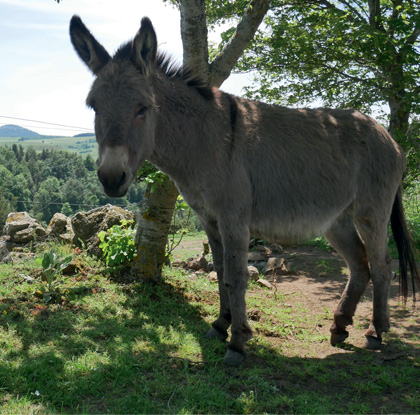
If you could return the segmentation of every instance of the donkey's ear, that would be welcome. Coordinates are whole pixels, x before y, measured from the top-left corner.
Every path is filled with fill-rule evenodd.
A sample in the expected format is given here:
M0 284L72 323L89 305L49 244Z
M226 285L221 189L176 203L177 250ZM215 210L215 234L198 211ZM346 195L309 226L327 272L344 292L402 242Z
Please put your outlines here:
M105 49L92 35L83 23L79 16L74 15L70 22L70 38L75 50L81 59L96 76L101 68L107 64L111 58L107 51Z
M149 75L156 58L157 50L157 38L152 24L149 18L144 17L141 22L141 26L133 41L132 48L132 58L135 65L147 76Z

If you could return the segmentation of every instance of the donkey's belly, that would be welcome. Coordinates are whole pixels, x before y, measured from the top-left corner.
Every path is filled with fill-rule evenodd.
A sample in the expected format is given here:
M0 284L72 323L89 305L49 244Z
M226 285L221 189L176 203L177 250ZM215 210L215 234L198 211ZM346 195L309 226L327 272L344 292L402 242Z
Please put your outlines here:
M340 214L342 210L337 210L334 212L327 212L330 214L318 215L309 213L301 216L296 216L291 213L283 215L280 217L276 215L263 217L253 217L250 226L251 235L273 242L296 242L310 239L323 233L330 228L331 225Z

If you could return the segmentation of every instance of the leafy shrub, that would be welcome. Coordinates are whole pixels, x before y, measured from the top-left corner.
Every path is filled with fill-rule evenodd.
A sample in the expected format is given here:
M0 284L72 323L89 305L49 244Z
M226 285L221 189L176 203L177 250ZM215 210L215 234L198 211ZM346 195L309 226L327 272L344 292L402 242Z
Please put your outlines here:
M102 249L105 262L108 266L118 266L122 265L126 262L131 261L136 257L137 251L134 238L135 232L133 225L134 221L121 220L121 225L114 225L107 231L102 231L97 234L100 240L99 247Z

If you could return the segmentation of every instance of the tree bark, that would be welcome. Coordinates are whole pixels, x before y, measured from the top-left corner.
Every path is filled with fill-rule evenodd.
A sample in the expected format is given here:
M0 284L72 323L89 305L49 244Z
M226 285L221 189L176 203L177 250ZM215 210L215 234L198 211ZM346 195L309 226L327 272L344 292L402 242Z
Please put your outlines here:
M181 34L183 46L183 64L190 68L199 76L205 80L209 78L208 51L208 43L206 17L206 8L205 1L201 0L181 0L180 4L181 26Z
M246 10L234 33L221 52L216 57L210 65L209 85L219 87L229 76L234 67L248 45L253 38L257 30L269 8L271 0L252 0Z
M395 140L402 145L407 132L409 127L409 123L410 109L406 105L404 101L402 96L395 96L388 99L390 111L389 125L388 130Z
M166 261L166 247L169 230L178 193L174 184L166 175L162 182L156 185L155 189L151 193L151 185L149 185L140 206L140 215L137 226L135 238L138 254L134 266L136 274L141 278L152 279L156 280L160 279L162 268Z

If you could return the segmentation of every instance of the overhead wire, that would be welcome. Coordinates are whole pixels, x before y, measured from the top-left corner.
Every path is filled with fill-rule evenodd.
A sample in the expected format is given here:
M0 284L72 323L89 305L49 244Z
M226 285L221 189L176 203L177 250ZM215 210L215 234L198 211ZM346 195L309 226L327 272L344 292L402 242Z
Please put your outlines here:
M75 126L61 124L48 122L44 121L35 120L23 118L15 117L10 116L0 115L0 118L10 119L15 120L28 122L32 122L49 125L59 127L64 127L74 129L74 130L93 131L93 129L92 128L88 128ZM40 128L42 127L37 127Z
M76 131L72 128L62 127L59 128L50 126L51 127L36 126L23 124L19 124L19 127L30 128L35 128L45 130L50 130L69 131ZM91 133L89 130L86 134ZM92 129L92 131L92 136L94 133ZM79 130L82 131L84 130ZM88 130L87 128L86 130ZM79 131L78 129L77 131ZM36 138L35 136L34 138ZM42 137L42 134L41 135Z

